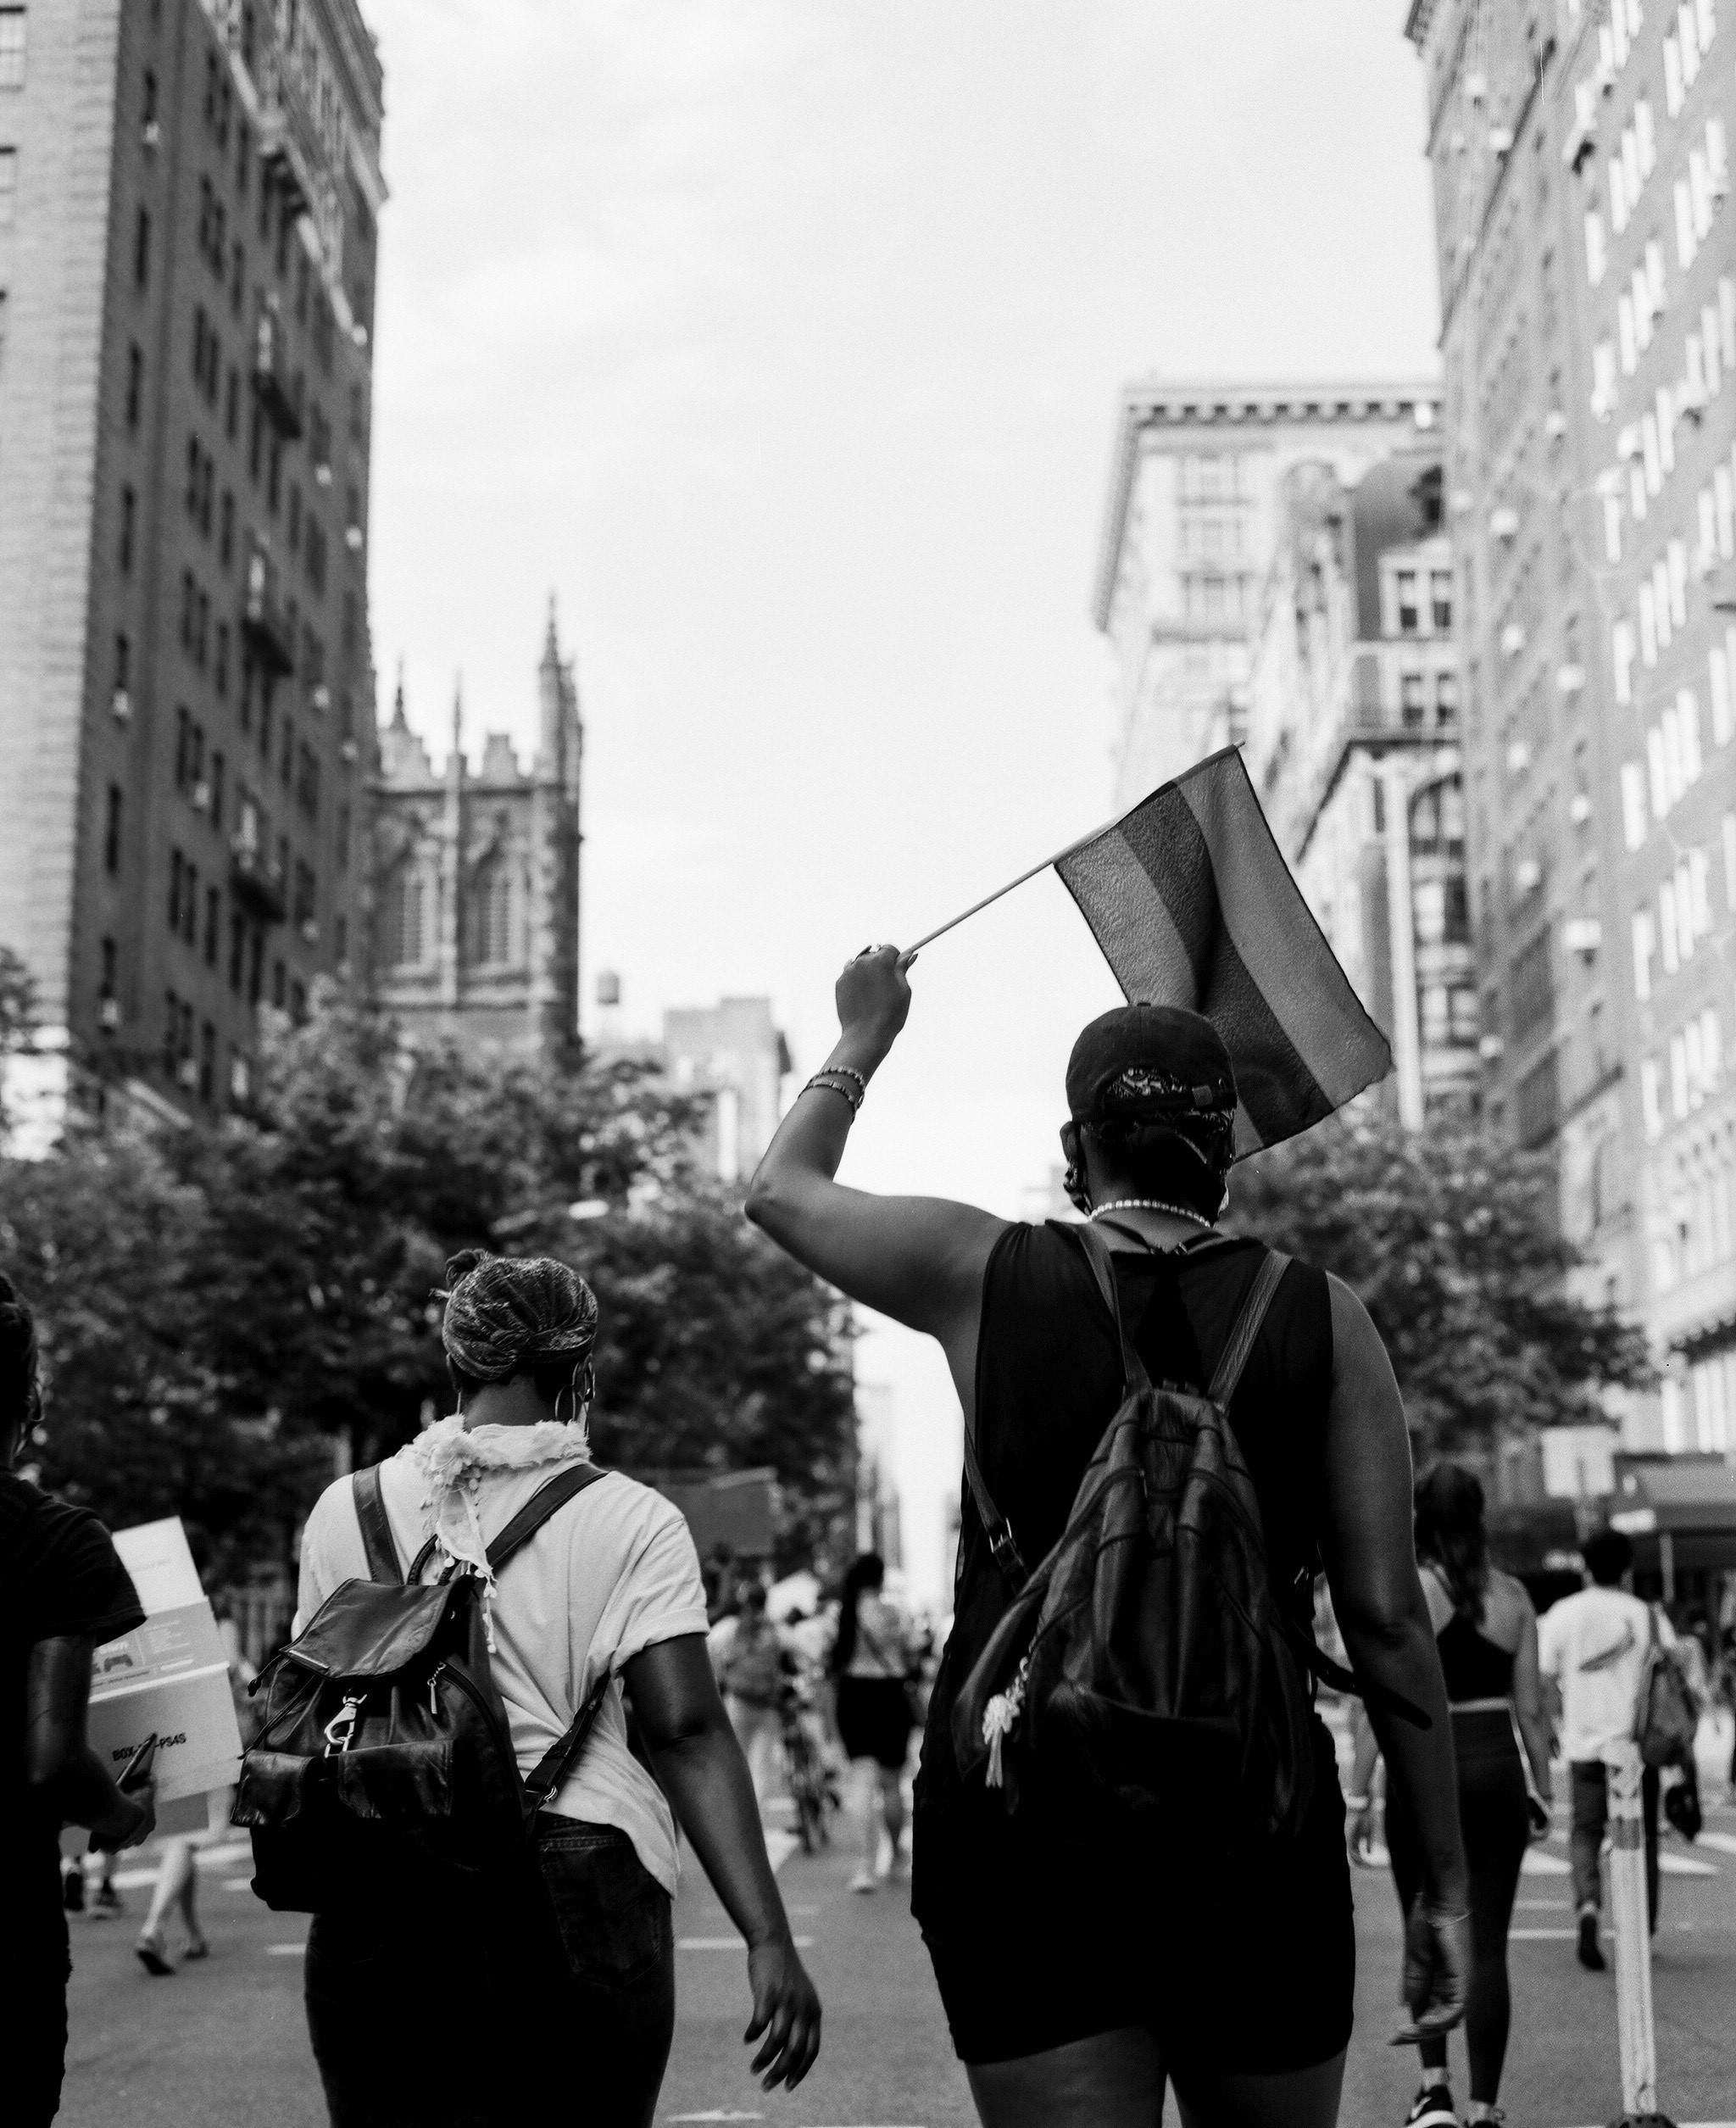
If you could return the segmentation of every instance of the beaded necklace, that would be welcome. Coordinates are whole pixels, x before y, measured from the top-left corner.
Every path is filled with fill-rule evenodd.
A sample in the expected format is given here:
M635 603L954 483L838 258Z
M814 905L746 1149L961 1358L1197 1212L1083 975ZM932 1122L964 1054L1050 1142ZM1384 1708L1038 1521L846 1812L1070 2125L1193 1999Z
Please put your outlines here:
M1213 1223L1190 1208L1162 1200L1144 1199L1115 1200L1103 1206L1093 1208L1088 1216L1093 1223L1108 1213L1117 1210L1142 1209L1154 1210L1188 1220L1202 1227L1210 1228Z

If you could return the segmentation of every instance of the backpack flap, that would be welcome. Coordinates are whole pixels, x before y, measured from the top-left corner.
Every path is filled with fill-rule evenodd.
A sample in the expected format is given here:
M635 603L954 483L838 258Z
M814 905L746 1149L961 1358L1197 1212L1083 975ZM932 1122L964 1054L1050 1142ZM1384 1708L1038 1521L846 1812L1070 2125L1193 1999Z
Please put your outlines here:
M327 1600L294 1646L297 1660L323 1670L331 1681L377 1677L403 1670L426 1654L447 1618L459 1585L455 1579L415 1589L358 1579L345 1582Z

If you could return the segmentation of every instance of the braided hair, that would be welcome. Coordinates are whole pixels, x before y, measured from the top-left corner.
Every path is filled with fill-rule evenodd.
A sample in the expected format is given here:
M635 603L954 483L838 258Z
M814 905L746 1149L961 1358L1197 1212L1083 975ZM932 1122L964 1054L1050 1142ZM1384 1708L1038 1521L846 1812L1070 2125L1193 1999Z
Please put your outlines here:
M577 1390L595 1345L598 1326L598 1303L587 1284L567 1266L552 1258L509 1258L469 1249L450 1257L446 1267L447 1286L435 1295L446 1301L442 1337L454 1385L464 1392L528 1373L543 1400L552 1401L565 1389Z
M40 1416L39 1350L34 1316L9 1278L0 1273L0 1440L15 1431L20 1442L27 1440Z

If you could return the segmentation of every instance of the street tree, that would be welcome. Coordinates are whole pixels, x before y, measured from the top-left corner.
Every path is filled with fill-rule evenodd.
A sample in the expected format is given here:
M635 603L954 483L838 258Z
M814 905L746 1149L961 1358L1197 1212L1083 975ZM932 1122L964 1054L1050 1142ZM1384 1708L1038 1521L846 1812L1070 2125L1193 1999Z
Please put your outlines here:
M1421 1461L1442 1454L1488 1455L1500 1440L1525 1438L1544 1428L1604 1420L1608 1390L1645 1386L1652 1374L1642 1334L1614 1312L1575 1297L1570 1275L1582 1257L1559 1230L1557 1176L1549 1159L1498 1143L1476 1128L1440 1121L1413 1134L1383 1118L1337 1118L1236 1168L1229 1224L1339 1275L1366 1304L1391 1356Z

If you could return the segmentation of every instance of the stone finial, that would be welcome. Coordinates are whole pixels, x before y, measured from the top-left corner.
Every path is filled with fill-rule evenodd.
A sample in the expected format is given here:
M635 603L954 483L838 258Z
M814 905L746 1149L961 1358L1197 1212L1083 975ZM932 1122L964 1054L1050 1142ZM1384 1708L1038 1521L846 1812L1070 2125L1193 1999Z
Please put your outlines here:
M398 661L396 682L391 728L396 731L403 731L408 729L404 689L404 661L401 655Z

